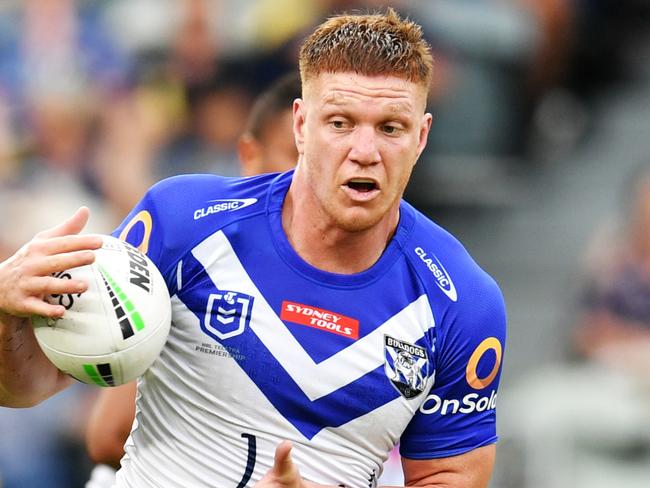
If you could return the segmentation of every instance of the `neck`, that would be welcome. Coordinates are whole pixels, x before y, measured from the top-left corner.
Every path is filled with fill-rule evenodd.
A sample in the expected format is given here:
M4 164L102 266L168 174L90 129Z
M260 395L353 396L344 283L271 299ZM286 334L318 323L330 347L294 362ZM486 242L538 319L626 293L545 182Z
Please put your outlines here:
M300 191L294 179L284 201L282 212L282 225L289 242L301 258L316 268L333 273L350 274L361 272L371 267L379 259L395 232L399 219L399 209L397 205L377 224L365 230L352 232L339 228L316 202L311 192Z

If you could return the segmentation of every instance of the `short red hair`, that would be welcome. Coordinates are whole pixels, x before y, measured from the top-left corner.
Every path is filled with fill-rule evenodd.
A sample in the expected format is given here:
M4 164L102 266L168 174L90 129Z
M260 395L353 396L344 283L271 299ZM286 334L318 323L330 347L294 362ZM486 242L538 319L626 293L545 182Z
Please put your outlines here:
M394 75L424 86L428 89L432 78L433 62L430 47L423 37L421 27L414 22L401 17L390 7L386 13L378 13L362 15L340 15L332 17L321 24L306 40L300 49L299 64L302 83L323 73L353 72L364 75Z

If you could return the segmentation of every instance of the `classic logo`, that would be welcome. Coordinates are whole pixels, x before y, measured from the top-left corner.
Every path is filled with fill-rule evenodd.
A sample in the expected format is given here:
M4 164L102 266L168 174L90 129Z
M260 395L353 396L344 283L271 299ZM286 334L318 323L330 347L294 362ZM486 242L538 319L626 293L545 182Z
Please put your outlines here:
M254 198L248 198L244 199L223 199L209 200L210 205L194 210L194 220L196 220L217 213L225 211L233 211L240 210L256 203L258 199Z
M422 347L385 335L385 371L388 378L401 395L408 399L415 398L424 391L429 370L429 364L426 350Z
M436 284L447 297L455 303L457 300L457 292L453 282L443 265L440 262L434 254L430 256L420 247L415 247L414 252L427 267L433 275L436 281Z
M222 292L210 295L207 302L206 313L201 328L208 335L218 340L226 339L242 334L250 321L253 302L252 296L232 291L222 291Z
M359 324L358 320L348 317L326 310L311 306L288 301L283 301L280 317L282 320L319 329L353 339L358 339L359 335Z

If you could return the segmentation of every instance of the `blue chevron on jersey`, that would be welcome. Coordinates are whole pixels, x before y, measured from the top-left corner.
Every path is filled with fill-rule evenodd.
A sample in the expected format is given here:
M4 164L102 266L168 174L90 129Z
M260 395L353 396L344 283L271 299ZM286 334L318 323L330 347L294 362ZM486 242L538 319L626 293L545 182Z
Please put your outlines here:
M331 357L329 361L317 364L307 356L301 344L291 340L286 327L273 310L266 304L253 283L248 280L244 269L236 263L236 255L230 254L230 274L206 270L200 261L221 247L229 248L229 244L222 233L217 233L196 248L184 261L185 273L193 276L191 285L178 291L178 297L196 316L197 324L205 324L210 297L230 293L234 296L258 296L249 326L239 333L217 338L211 333L207 332L228 350L238 350L237 362L283 416L309 439L326 427L336 427L367 413L398 397L395 390L377 389L376 384L386 383L383 353L384 334L399 334L411 341L426 343L426 339L422 337L426 331L421 329L413 335L405 335L400 329L404 323L421 314L426 317L428 306L425 295L405 308L402 312L378 327L374 332L355 344L353 348ZM240 290L225 292L218 284L231 288L235 287L233 278L240 280ZM352 361L359 351L365 351L366 361ZM368 390L376 393L366 399ZM305 418L306 410L311 414Z

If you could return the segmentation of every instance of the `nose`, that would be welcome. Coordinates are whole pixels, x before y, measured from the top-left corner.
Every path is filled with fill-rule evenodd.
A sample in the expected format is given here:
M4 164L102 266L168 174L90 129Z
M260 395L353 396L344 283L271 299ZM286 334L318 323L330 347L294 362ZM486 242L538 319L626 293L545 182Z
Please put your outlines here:
M379 152L378 145L377 135L373 127L359 126L353 135L352 140L352 145L349 154L349 159L360 165L371 165L380 162L381 157Z

